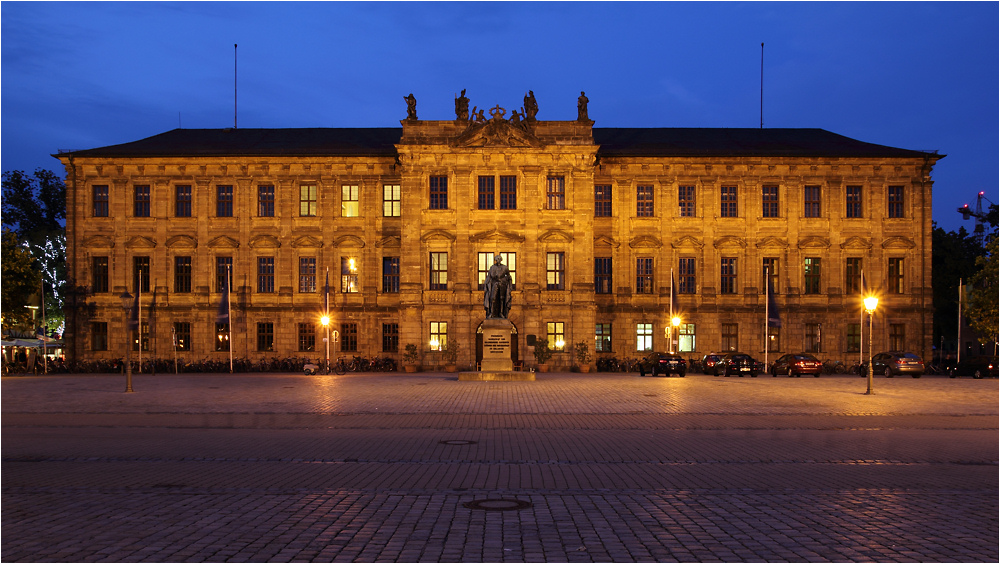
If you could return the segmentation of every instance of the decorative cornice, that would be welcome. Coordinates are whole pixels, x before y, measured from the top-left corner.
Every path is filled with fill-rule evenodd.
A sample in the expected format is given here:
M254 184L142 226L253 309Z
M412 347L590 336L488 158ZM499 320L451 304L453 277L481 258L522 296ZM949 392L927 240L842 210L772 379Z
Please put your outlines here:
M508 231L504 231L499 229L479 232L470 236L470 242L478 243L490 241L514 243L523 243L525 239L522 235Z
M671 242L671 248L678 248L691 247L701 249L705 246L703 241L692 236L684 236L677 238Z
M574 238L572 233L559 229L549 229L538 237L538 242L546 243L561 242L572 242Z
M94 235L84 239L82 246L86 248L113 248L115 245L114 240L107 236L103 235Z
M125 246L127 249L140 248L156 248L156 241L146 236L135 236L126 241Z
M234 239L230 237L222 235L224 236L219 236L211 240L208 244L208 248L239 248L240 243Z
M736 246L743 248L747 248L747 243L745 239L733 236L726 236L715 239L712 245L716 248L727 246L731 247Z
M612 238L608 236L604 235L599 235L594 238L594 246L602 245L606 245L616 249L620 247L620 243Z
M266 235L262 234L254 237L249 241L248 245L250 249L265 248L280 248L281 245L279 240L275 237L271 235Z
M809 236L799 240L797 244L798 248L829 248L831 245L829 238L814 236Z
M401 237L397 236L387 236L378 240L375 244L377 248L397 248L401 247Z
M658 249L662 247L662 242L655 237L648 235L641 235L631 239L629 242L629 248L656 248Z
M783 239L778 238L769 236L770 237L765 237L759 240L756 244L757 248L770 247L786 248L789 246L787 241Z
M354 235L344 235L334 239L333 244L336 247L362 248L365 247L365 243L363 239Z
M843 249L872 249L872 244L871 240L855 236L853 236L841 243L840 247Z
M321 248L324 244L321 240L315 237L307 235L305 235L298 238L290 244L294 248Z
M198 244L196 239L188 235L177 235L168 239L166 243L167 248L197 248Z
M911 249L916 247L916 243L911 239L900 236L893 236L884 240L881 245L884 248Z

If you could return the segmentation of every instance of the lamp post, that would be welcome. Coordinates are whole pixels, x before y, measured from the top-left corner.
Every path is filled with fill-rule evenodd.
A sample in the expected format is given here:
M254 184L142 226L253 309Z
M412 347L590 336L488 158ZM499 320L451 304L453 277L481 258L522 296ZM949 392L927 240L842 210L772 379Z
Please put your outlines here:
M869 316L869 364L867 372L867 388L866 395L873 395L873 375L874 371L873 366L873 350L872 339L873 315L879 301L877 297L873 296L863 298L865 309Z
M130 359L131 339L131 330L128 328L130 312L133 304L133 296L126 291L120 295L123 310L125 314L126 338L126 393L132 393L132 376Z
M676 352L675 341L673 335L678 334L678 330L681 320L679 316L674 316L671 320L671 331L669 339L669 347L671 353Z
M329 329L330 320L328 316L324 315L320 320L326 331L326 338L324 339L326 344L326 364L325 366L327 375L329 373L330 365L330 327Z

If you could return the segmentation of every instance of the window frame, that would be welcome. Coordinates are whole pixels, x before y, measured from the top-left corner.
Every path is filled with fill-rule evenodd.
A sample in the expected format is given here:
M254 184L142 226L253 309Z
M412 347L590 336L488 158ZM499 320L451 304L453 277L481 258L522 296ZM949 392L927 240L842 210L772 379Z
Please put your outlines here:
M399 323L382 323L382 352L389 353L395 353L399 352Z
M565 252L546 252L546 290L555 291L565 290Z
M192 292L193 260L191 256L174 256L174 293L188 293Z
M780 214L779 185L765 185L761 187L761 204L762 202L761 215L762 218L780 218Z
M186 184L175 185L174 197L174 207L175 217L182 218L188 218L192 217L193 211L193 190L192 185Z
M739 349L739 323L720 323L720 345L723 352L738 351Z
M216 217L223 218L230 218L234 217L234 189L233 185L221 185L216 185Z
M440 175L433 175L429 177L429 209L434 210L444 210L448 209L448 177Z
M191 329L191 322L175 321L172 326L173 331L172 342L177 352L189 352L192 350Z
M494 210L496 207L496 181L494 176L484 176L478 176L478 187L477 210Z
M822 190L820 185L805 185L803 188L803 217L808 218L820 218L822 210Z
M725 185L720 187L720 217L731 218L739 217L738 212L738 187L734 185Z
M859 257L845 257L845 294L852 295L860 295L862 292L861 279L863 268L863 258Z
M636 352L649 352L653 350L653 323L636 323Z
M887 293L900 295L905 293L904 281L905 273L905 262L903 257L889 257L887 268Z
M216 293L221 293L224 289L224 284L228 271L228 287L231 294L232 290L233 268L233 257L224 255L216 255L216 284L215 289Z
M383 217L401 217L401 184L383 184Z
M448 290L448 252L429 252L429 272L430 276L429 281L429 289L436 291Z
M309 257L299 257L298 279L299 279L298 289L299 293L317 293L317 257Z
M149 293L150 289L151 256L133 256L132 289L133 293L138 288L141 293Z
M613 294L613 257L594 257L594 278L595 294Z
M139 218L147 218L151 217L151 187L147 184L135 184L133 187L133 216Z
M349 218L354 217L360 217L360 185L356 184L342 184L341 189L341 217Z
M761 281L764 293L767 291L768 278L770 279L771 287L774 294L780 294L778 264L779 266L779 258L775 257L762 257L761 262Z
M822 293L821 279L822 273L822 257L803 257L803 294L808 295L818 295Z
M595 323L595 352L600 353L608 353L613 352L612 345L613 340L612 335L613 328L611 323Z
M384 256L382 259L382 293L400 293L400 257Z
M678 217L696 217L696 187L693 185L680 185L678 188Z
M359 273L359 259L354 256L341 256L341 293L351 294L360 292Z
M566 210L566 205L565 176L547 176L546 181L546 210Z
M341 344L340 350L343 352L358 352L358 324L354 322L341 322L340 344Z
M546 338L549 348L554 351L564 351L566 346L565 331L565 322L546 322ZM562 341L562 346L557 345L558 341Z
M891 185L887 187L887 217L897 219L905 218L905 188L901 185Z
M274 322L263 321L265 322L257 322L256 327L257 346L256 349L257 352L274 352Z
M439 352L447 349L448 339L448 322L444 321L431 321L429 324L429 333L430 337L428 341L429 350ZM436 342L436 349L434 343Z
M612 184L594 184L594 217L612 217Z
M678 294L697 294L697 259L694 257L679 257L678 262Z
M98 321L92 321L90 324L90 351L108 351L108 322Z
M110 205L110 189L109 185L103 184L94 184L92 188L93 217L109 217Z
M737 294L737 289L738 263L736 257L720 257L720 285L719 294L733 295Z
M860 185L849 185L845 187L845 217L853 219L856 218L863 218L863 187Z
M315 352L316 348L316 325L313 323L297 323L297 352Z
M276 199L275 189L274 185L268 184L261 184L257 186L257 198L258 208L257 213L258 217L275 217L276 207L275 203Z
M636 186L636 217L655 217L655 206L654 208L655 189L654 185L648 184L640 184Z
M678 327L678 352L694 352L697 350L696 343L696 324L692 323L681 323Z
M636 283L635 292L638 294L653 294L655 291L654 285L655 267L655 262L653 257L636 257Z
M102 293L108 293L110 290L110 257L101 255L103 256L91 256L91 293L95 294Z
M257 257L257 293L265 293L269 294L275 292L275 257L270 256L264 257Z
M499 210L517 210L517 175L499 175Z

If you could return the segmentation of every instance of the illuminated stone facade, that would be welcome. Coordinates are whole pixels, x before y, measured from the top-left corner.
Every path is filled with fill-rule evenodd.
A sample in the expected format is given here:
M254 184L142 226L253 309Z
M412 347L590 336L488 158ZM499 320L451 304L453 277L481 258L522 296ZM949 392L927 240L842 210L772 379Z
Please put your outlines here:
M135 291L138 270L147 273L142 313L149 356L173 358L173 334L179 335L181 359L228 358L219 348L216 321L225 264L232 264L233 354L243 357L324 357L323 329L319 324L328 269L332 328L339 334L330 356L390 356L399 359L406 343L418 344L423 366L441 366L446 341L460 343L458 365L475 364L477 330L485 317L480 279L499 251L516 279L510 318L517 331L515 357L531 367L533 337L566 342L549 363L564 368L576 364L571 345L585 341L592 353L629 357L671 348L666 335L673 285L681 327L673 334L683 355L694 358L711 351L737 349L764 357L764 266L771 265L782 323L769 354L815 350L820 358L858 359L861 273L882 299L875 319L874 347L904 349L931 356L931 169L941 155L868 144L816 129L594 128L583 107L577 121L538 121L524 112L509 119L499 106L486 116L436 122L408 117L400 128L175 130L133 143L57 155L68 170L68 263L76 287L65 337L72 358L122 357L125 319L120 294Z

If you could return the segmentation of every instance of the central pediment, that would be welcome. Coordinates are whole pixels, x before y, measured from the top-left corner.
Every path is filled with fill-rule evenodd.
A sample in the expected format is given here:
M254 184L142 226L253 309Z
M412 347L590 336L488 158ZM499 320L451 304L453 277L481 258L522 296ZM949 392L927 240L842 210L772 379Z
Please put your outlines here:
M530 130L528 123L524 121L514 121L503 119L503 109L497 108L500 112L494 112L493 118L480 121L470 121L469 125L465 131L453 140L452 145L456 147L528 147L539 148L544 145Z

